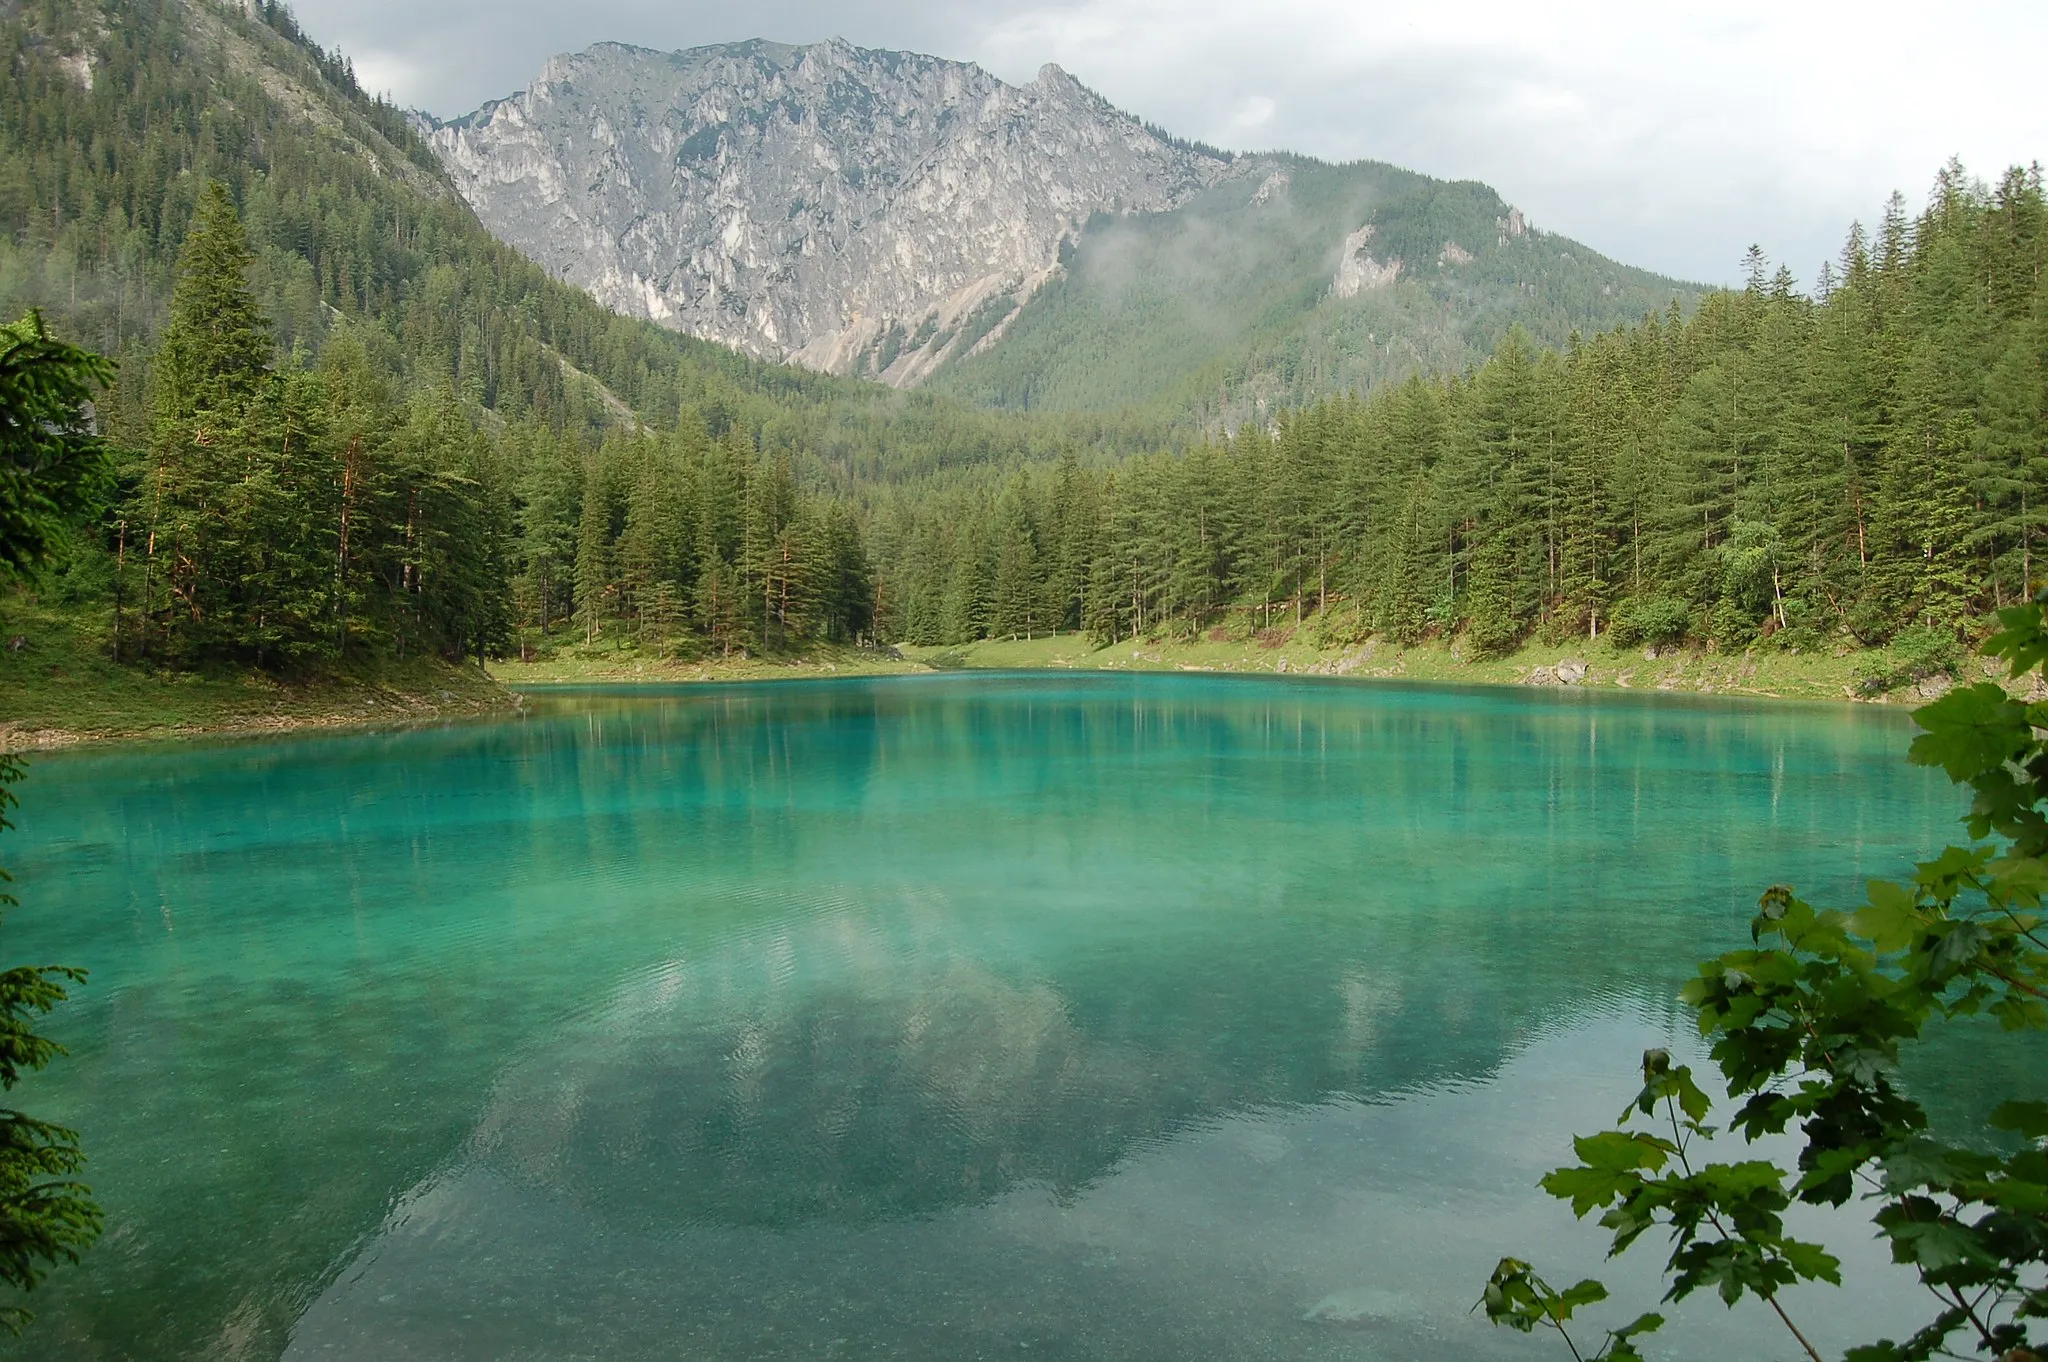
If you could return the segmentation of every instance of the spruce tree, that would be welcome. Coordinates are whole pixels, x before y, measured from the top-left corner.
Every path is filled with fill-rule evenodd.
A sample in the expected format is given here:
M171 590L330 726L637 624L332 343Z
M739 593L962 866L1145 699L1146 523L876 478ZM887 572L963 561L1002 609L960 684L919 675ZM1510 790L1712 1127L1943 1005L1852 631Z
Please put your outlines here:
M745 618L741 584L729 564L715 556L704 563L698 577L694 593L693 612L697 626L723 656L729 656L742 643Z
M1433 486L1427 477L1418 477L1412 484L1397 518L1392 521L1393 539L1387 558L1387 577L1380 594L1379 630L1400 645L1419 643L1431 626L1432 582L1439 575L1433 570L1439 555L1434 552L1438 539L1432 517Z
M230 655L264 666L293 664L332 650L334 583L332 540L340 523L330 504L336 485L324 442L323 399L304 375L275 372L269 324L257 304L247 276L254 257L224 186L210 182L180 259L170 318L154 368L154 423L147 467L129 514L147 527L142 604L166 653L176 661Z
M534 436L519 486L518 541L524 564L524 579L533 604L533 616L545 638L553 620L563 615L573 590L580 521L577 484L580 450L566 448L546 431Z
M584 625L586 645L595 642L603 623L607 599L614 590L612 520L609 491L603 465L594 453L585 461L575 553L574 582L576 610Z
M376 584L373 574L381 526L388 517L392 486L390 476L390 433L398 420L385 378L377 372L364 342L350 327L333 336L322 355L319 373L326 406L324 417L333 462L331 490L334 552L331 606L334 657L346 661L352 649L379 646L388 639L387 624L374 605Z
M160 426L179 431L202 414L224 417L243 409L263 390L271 374L275 354L269 321L263 314L248 280L256 258L226 186L213 179L203 190L192 227L179 256L169 319L151 371L155 385L154 409Z
M71 527L97 510L110 488L110 462L104 444L94 429L89 405L113 379L115 369L107 359L50 336L40 315L33 313L16 324L0 325L0 574L23 574L45 561Z
M753 603L749 611L761 647L772 652L787 644L787 598L793 574L796 542L789 532L799 509L792 467L788 457L781 455L758 463L748 480L739 569Z

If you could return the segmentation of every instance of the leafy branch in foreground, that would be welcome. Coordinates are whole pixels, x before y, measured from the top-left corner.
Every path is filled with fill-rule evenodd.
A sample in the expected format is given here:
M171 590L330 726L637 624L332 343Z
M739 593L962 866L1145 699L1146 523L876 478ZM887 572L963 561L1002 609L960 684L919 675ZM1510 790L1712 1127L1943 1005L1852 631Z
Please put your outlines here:
M1752 925L1753 946L1704 963L1684 991L1734 1108L1726 1129L1750 1143L1795 1129L1801 1143L1793 1170L1766 1160L1702 1162L1693 1151L1715 1133L1712 1098L1662 1049L1644 1055L1642 1089L1615 1129L1573 1140L1578 1163L1547 1174L1542 1187L1612 1232L1611 1257L1656 1229L1668 1240L1666 1301L1711 1288L1731 1307L1749 1293L1771 1309L1812 1362L1823 1356L1781 1303L1781 1292L1798 1282L1842 1283L1838 1259L1786 1233L1784 1215L1794 1203L1835 1206L1862 1198L1896 1262L1912 1268L1930 1297L1931 1320L1911 1337L1850 1348L1846 1362L1912 1362L1963 1355L2037 1362L2048 1329L2048 1102L2016 1098L1997 1107L1975 1139L1957 1143L1933 1136L1924 1109L1898 1083L1900 1054L1937 1021L1993 1017L2008 1031L2048 1031L2048 951L2041 901L2048 888L2048 702L2026 703L1987 683L1957 689L1918 711L1911 761L1940 768L1975 794L1966 822L1972 845L1948 848L1903 882L1871 881L1866 904L1852 913L1816 909L1782 886L1765 892ZM1664 1323L1648 1313L1586 1353L1568 1331L1577 1310L1607 1298L1597 1280L1556 1291L1522 1259L1502 1258L1479 1304L1497 1326L1557 1331L1576 1359L1637 1360L1636 1340ZM2029 604L1999 612L2004 628L1984 646L2018 678L2048 667L2048 590Z

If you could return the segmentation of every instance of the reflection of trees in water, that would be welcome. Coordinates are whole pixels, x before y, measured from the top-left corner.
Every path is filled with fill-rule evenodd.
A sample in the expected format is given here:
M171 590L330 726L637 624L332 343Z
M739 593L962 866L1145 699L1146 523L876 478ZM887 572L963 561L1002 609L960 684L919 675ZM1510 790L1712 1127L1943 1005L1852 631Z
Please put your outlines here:
M470 1156L527 1185L566 1196L607 1219L638 1226L705 1222L767 1225L913 1215L983 1200L1025 1181L1071 1196L1102 1176L1133 1148L1233 1110L1383 1094L1487 1075L1554 997L1489 986L1489 972L1443 956L1432 941L1383 942L1370 960L1277 921L1262 939L1164 942L1142 969L1090 968L1047 978L981 959L986 944L963 932L944 903L917 902L890 911L843 909L643 975L502 1074L469 1145ZM1247 977L1238 952L1249 949L1263 964L1295 957L1293 965Z
M1077 1191L1141 1146L1223 1112L1485 1078L1523 1035L1610 995L1633 1007L1669 995L1697 948L1705 880L1658 885L1659 856L1549 855L1555 838L1682 831L1681 855L1756 865L1759 832L1843 852L1899 786L1852 784L1830 804L1734 802L1789 771L1868 777L1868 725L1796 710L1714 716L1613 700L1420 692L1404 697L1191 680L1054 677L696 692L669 703L588 701L513 723L269 745L78 757L45 768L37 813L73 825L121 896L79 903L118 941L176 918L147 979L89 991L73 1032L80 1110L119 1113L146 1091L154 1124L94 1145L100 1190L126 1187L126 1230L45 1293L24 1356L211 1356L227 1318L255 1356L280 1343L297 1307L354 1240L464 1143L489 1163L625 1218L763 1223L900 1216L985 1198L1024 1181ZM1015 884L960 879L975 856L1069 882L1093 898L1017 911ZM1629 919L1630 958L1616 958L1614 903L1648 904ZM1678 793L1725 815L1691 820L1672 811ZM1737 932L1755 889L1727 887ZM1958 1052L1957 1072L1929 1080L1961 1085L1981 1059ZM944 900L920 879L937 865L950 877ZM610 990L596 1011L573 1013L586 989ZM252 815L220 827L224 793ZM785 866L812 876L762 894Z

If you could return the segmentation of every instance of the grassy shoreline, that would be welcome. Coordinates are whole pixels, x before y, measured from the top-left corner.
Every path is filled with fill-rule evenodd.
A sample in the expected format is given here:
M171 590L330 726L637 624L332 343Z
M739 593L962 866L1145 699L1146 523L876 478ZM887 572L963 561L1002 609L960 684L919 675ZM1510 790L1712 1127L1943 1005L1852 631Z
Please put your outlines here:
M575 646L534 661L492 663L492 675L512 688L569 684L678 684L896 674L960 670L1097 670L1314 676L1492 685L1547 685L1904 706L1920 705L1952 684L1945 677L1874 693L1862 684L1871 673L1897 671L1900 661L1883 648L1805 654L1764 650L1727 654L1695 650L1618 650L1603 642L1529 646L1503 658L1474 659L1440 640L1403 648L1380 641L1326 645L1315 642L1312 628L1270 633L1264 641L1215 637L1179 641L1131 640L1100 646L1078 633L933 646L904 645L885 651L828 648L799 658L675 660L609 648ZM1975 659L1963 667L1963 680L2002 675L2002 669Z
M475 666L455 666L436 659L418 659L334 675L288 680L247 669L178 674L111 662L107 642L72 613L40 608L18 598L0 602L0 750L48 750L91 743L413 723L513 710L515 698Z
M921 673L933 668L906 655L909 650L856 648L830 644L793 656L754 657L746 654L686 660L601 644L558 649L550 656L492 661L488 670L495 680L513 690L526 686L581 684L660 684L711 683L824 678L835 676L873 676Z
M1306 628L1269 635L1267 641L1214 637L1172 642L1129 640L1102 648L1076 634L989 641L949 647L901 649L908 657L936 668L1023 668L1153 671L1208 671L1280 675L1305 675L1498 685L1552 685L1880 704L1919 704L1946 687L1936 680L1872 695L1860 686L1861 677L1896 664L1884 649L1802 654L1760 650L1726 654L1693 650L1619 650L1603 642L1529 645L1506 657L1477 659L1465 656L1458 646L1432 640L1406 649L1382 640L1319 646Z
M547 656L462 667L426 658L357 673L288 682L253 671L178 675L111 663L104 641L63 611L38 609L18 599L0 604L0 749L48 749L88 743L414 723L514 711L519 690L560 685L710 684L990 669L1214 672L1514 685L1569 683L1580 687L1859 703L1919 704L1939 691L1941 680L1871 696L1858 685L1861 677L1892 664L1884 650L1819 654L1617 650L1605 644L1533 645L1502 659L1470 659L1440 641L1403 649L1380 641L1320 646L1310 628L1269 633L1259 640L1215 636L1174 642L1131 640L1100 647L1078 634L882 650L827 646L796 657L716 657L686 661L601 643L560 647ZM1967 663L1966 679L1996 671Z

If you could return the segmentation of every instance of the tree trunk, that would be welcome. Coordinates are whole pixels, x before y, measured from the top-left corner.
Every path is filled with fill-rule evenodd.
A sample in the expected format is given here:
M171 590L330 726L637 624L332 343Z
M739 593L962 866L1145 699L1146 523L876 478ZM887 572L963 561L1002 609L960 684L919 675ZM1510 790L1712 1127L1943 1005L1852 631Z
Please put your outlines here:
M125 555L126 522L124 517L118 524L116 566L113 583L114 591L114 601L112 659L117 665L121 659L123 604L122 584Z

